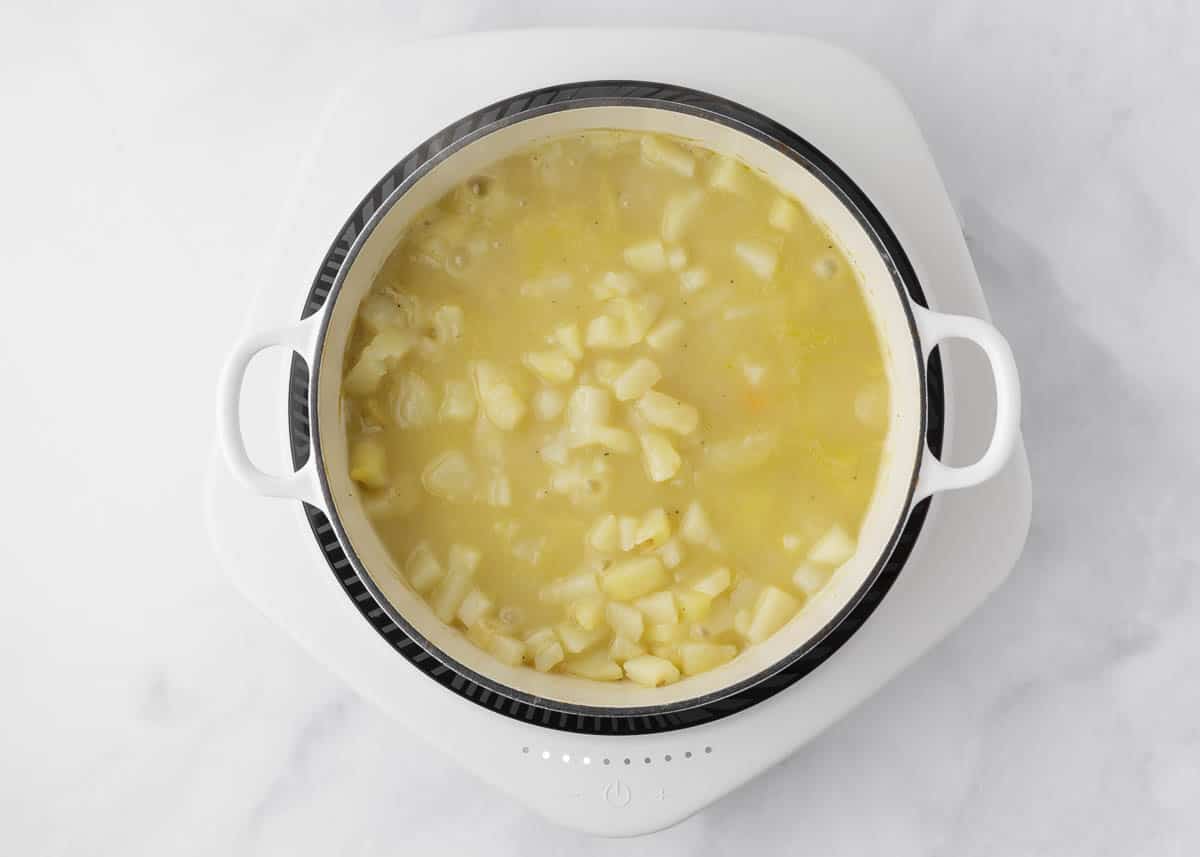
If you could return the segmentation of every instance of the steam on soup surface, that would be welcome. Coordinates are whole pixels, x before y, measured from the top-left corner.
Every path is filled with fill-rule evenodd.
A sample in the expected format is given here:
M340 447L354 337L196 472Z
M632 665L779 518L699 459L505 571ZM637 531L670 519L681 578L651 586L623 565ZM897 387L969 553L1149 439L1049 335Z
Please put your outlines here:
M875 485L889 409L880 342L851 267L802 207L743 164L677 138L624 132L596 131L542 142L473 177L415 218L360 307L347 353L343 392L351 468L369 516L408 584L425 598L438 616L502 661L594 679L660 685L721 665L782 628L849 557Z

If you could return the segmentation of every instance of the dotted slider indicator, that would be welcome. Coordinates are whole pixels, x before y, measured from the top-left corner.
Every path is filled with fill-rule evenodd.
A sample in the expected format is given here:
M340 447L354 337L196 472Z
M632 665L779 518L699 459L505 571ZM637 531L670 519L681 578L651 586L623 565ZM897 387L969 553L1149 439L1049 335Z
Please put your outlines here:
M614 762L614 758L608 756L574 755L570 753L553 751L549 749L535 751L529 744L521 747L521 755L540 755L541 759L546 761L555 760L562 764L578 764L591 767L595 761L604 766L611 766ZM670 763L678 758L675 754L667 753L657 757L648 755L640 758L643 766L650 766L657 763ZM635 764L636 758L628 757L619 757L615 760L625 766L631 767ZM691 760L697 756L697 752L686 750L682 755L683 760ZM713 755L714 749L711 745L707 745L703 747L703 755Z

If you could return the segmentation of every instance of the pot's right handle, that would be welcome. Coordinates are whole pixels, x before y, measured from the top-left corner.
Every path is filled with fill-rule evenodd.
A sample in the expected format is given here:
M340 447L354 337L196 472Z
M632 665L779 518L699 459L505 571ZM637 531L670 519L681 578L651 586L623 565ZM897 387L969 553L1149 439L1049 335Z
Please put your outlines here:
M314 455L297 471L277 475L263 471L254 464L247 453L242 428L240 400L245 374L252 359L261 352L274 347L284 348L289 352L297 352L307 359L311 352L311 344L318 316L315 315L293 326L254 333L237 344L229 356L222 370L218 387L218 438L226 461L233 474L250 489L264 496L292 498L319 504L320 493L315 474Z
M971 464L957 467L944 464L925 446L914 502L939 492L976 485L996 475L1006 463L1014 447L1019 432L1020 412L1020 387L1017 367L1010 347L1004 337L990 324L974 317L939 313L914 305L913 310L926 362L936 344L949 339L964 339L972 342L982 350L988 359L994 380L996 397L996 420L989 446L980 459Z

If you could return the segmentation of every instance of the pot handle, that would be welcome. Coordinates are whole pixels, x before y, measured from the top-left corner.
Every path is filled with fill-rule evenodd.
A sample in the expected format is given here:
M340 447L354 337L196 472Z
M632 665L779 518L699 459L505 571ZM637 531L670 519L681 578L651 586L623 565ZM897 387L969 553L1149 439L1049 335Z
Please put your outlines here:
M914 316L924 351L923 357L927 361L932 350L938 343L950 339L964 339L972 342L980 348L988 359L994 380L996 396L996 419L991 439L985 453L974 463L958 467L944 464L925 446L913 503L936 493L976 485L996 475L1006 463L1015 445L1019 430L1020 416L1020 384L1014 356L1006 339L989 323L974 317L939 313L913 305Z
M277 346L305 356L311 353L310 347L318 316L314 315L296 325L254 333L239 342L228 357L222 370L218 386L218 439L229 468L242 483L260 495L296 499L319 504L320 491L315 480L315 464L312 456L298 471L278 475L265 472L252 462L246 450L242 429L240 398L246 371L252 359L263 351Z

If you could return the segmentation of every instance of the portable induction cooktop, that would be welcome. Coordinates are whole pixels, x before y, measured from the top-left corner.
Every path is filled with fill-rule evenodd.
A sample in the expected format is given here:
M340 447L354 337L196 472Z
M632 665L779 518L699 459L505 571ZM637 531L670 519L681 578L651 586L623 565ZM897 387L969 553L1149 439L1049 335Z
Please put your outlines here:
M923 501L912 511L891 557L843 622L816 646L768 680L685 711L612 717L572 712L505 695L429 654L392 620L357 576L330 520L314 504L257 496L236 479L220 454L213 454L206 486L208 519L219 558L245 596L356 689L474 773L563 825L604 835L634 835L677 823L788 755L877 689L962 621L1004 579L1019 554L1030 522L1030 482L1021 440L1003 470L988 482ZM894 89L874 71L842 51L809 39L708 31L539 31L480 34L406 45L358 74L322 114L310 154L283 211L269 270L247 321L248 332L286 327L317 310L343 258L337 239L367 189L417 145L460 118L510 95L570 81L624 79L662 81L722 95L782 122L836 162L885 216L917 273L910 299L940 311L987 317L986 305L953 210L915 121ZM993 428L992 380L984 363L952 356L933 359L928 371L927 442L941 456L983 448ZM275 463L279 472L302 465L309 452L308 367L297 354L269 395L243 397L242 430L292 455ZM470 58L433 82L423 75L447 55Z

